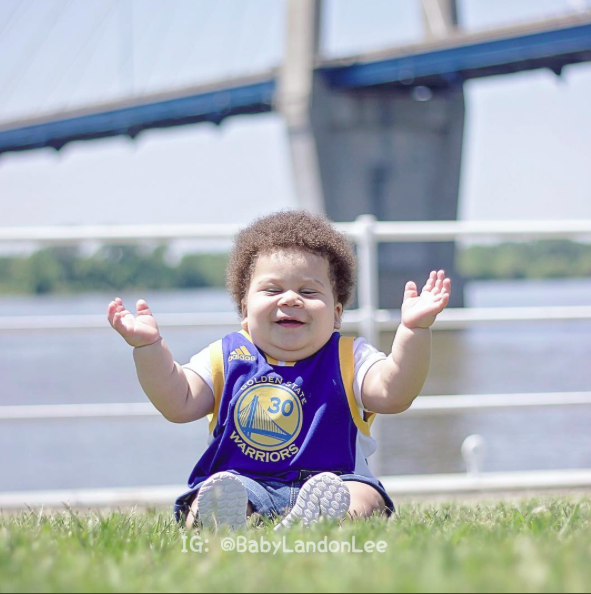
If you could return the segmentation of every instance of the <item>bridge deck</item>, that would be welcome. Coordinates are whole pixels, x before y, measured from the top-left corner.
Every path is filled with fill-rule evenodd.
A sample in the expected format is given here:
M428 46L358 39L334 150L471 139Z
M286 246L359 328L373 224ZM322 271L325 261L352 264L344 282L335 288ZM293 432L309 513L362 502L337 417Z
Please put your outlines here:
M318 61L317 69L333 87L351 90L370 87L411 88L415 86L446 87L458 85L469 79L548 67L559 75L565 65L591 61L591 11L581 14L521 26L476 33L457 33L444 40L394 48L352 57ZM0 124L0 153L50 147L59 150L68 142L124 135L134 138L143 130L206 122L220 124L226 117L271 112L274 108L274 98L278 69L273 69L252 76L215 82L153 95L100 104L74 111L49 114L40 117Z

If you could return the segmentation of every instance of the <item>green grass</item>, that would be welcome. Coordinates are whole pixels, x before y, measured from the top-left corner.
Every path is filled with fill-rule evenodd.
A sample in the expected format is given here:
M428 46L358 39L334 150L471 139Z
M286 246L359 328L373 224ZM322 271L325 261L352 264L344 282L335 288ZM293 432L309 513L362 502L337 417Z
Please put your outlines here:
M591 498L559 498L533 499L516 503L474 504L401 505L399 516L390 522L377 518L367 522L348 523L342 528L323 524L308 532L296 527L285 533L288 548L295 550L299 540L320 543L324 539L342 542L355 538L358 549L370 540L387 542L386 553L295 553L259 554L222 551L221 535L201 534L206 551L183 553L183 537L189 537L166 513L147 512L98 514L66 511L44 515L34 513L0 516L0 592L47 591L171 591L220 592L298 591L513 592L588 592L591 588ZM282 535L273 532L270 521L238 533L255 542L281 543Z

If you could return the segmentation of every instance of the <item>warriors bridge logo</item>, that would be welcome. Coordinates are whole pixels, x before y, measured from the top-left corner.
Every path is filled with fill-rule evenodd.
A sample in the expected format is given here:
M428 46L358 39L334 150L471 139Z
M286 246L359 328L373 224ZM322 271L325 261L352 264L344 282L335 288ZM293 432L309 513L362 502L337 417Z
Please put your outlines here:
M244 442L257 450L265 452L276 452L290 446L297 438L302 428L303 421L302 404L295 392L285 385L257 384L244 391L236 404L234 411L234 417L235 425L240 436ZM259 459L267 461L275 461L284 458L277 455L269 457L261 455Z

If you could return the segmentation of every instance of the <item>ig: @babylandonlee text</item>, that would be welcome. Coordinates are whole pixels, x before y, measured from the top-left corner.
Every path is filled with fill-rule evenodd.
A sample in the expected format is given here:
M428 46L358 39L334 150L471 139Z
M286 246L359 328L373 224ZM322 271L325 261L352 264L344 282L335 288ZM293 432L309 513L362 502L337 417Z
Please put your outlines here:
M220 541L220 548L222 552L227 552L253 554L340 554L372 554L377 553L382 554L386 552L389 543L382 541L358 541L355 535L346 540L329 539L327 535L321 539L296 540L289 543L284 535L280 540L270 540L264 537L251 538L244 535L222 537ZM190 536L186 534L182 536L182 553L208 553L210 549L210 539L204 539L199 535Z

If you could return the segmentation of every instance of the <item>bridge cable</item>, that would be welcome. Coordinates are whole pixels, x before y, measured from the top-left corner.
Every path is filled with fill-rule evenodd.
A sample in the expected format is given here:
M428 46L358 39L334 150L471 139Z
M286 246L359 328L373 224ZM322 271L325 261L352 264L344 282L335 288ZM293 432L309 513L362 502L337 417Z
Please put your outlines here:
M217 2L212 5L207 5L210 10L200 25L202 30L207 30L210 24L214 18L217 14L221 3ZM178 84L177 81L181 82L180 81L179 74L185 69L187 65L192 63L191 59L197 47L197 44L194 44L191 48L182 64L179 68L177 72L177 76L173 82ZM191 81L190 85L191 84L195 84L195 81Z
M8 18L3 27L0 28L0 41L4 34L4 33L8 31L14 19L18 12L18 10L21 6L25 6L25 8L16 20L16 24L20 21L25 14L31 9L34 3L34 0L31 0L31 2L28 6L24 2L20 4L15 2L16 6L15 9L10 13Z
M69 95L70 99L64 108L65 111L69 110L72 106L72 102L81 86L89 70L88 65L91 64L96 54L98 49L102 47L101 43L107 30L108 21L117 3L116 0L109 8L107 12L100 21L98 25L94 30L93 37L95 40L88 59L82 62L83 68L82 74L78 77L73 90ZM99 101L105 101L106 97L101 97ZM85 50L91 43L85 44L84 46Z
M74 60L72 60L56 81L52 89L46 96L43 105L46 105L48 101L55 92L62 84L72 69L80 60L87 48L93 41L96 37L98 32L102 31L102 27L110 15L117 1L118 0L112 0L107 6L107 10L103 12L102 16L94 20L99 23L93 27L92 34L87 37L82 46L76 53ZM68 104L59 111L62 113L68 109Z
M231 79L240 75L240 74L244 74L244 67L240 73L239 67L238 63L245 53L242 51L243 45L248 42L245 38L245 34L248 29L247 24L247 19L249 11L251 7L250 3L245 3L240 6L244 12L240 17L239 21L241 25L240 32L236 37L237 42L235 47L235 51L234 55L230 61L230 66L228 75Z
M19 76L21 82L26 78L22 75L27 72L31 65L35 60L37 53L47 40L63 14L75 0L67 0L65 4L61 3L56 10L52 11L48 17L43 22L42 29L45 33L38 37L35 34L32 39L37 41L28 47L25 52L21 55L21 59L17 61L16 65L11 72L8 80L4 85L4 91L0 91L0 101L10 99L20 84L15 82Z
M165 23L158 34L161 42L159 45L159 49L155 57L152 61L152 66L141 91L139 95L147 94L153 76L164 54L166 53L167 47L166 41L170 32L173 23L180 3L175 1L173 9L168 11Z
M157 23L160 15L161 10L155 12L150 22L149 26L144 28L142 36L136 41L134 38L134 47L141 47L142 45L151 33L151 31L155 22ZM134 53L132 50L125 60L125 61L120 67L120 71L127 70L127 67L133 64L134 57ZM109 93L113 87L117 82L117 77L115 77L106 92ZM165 2L160 5L163 6L166 11L167 6ZM140 96L140 94L135 91L134 96Z

